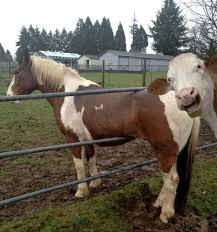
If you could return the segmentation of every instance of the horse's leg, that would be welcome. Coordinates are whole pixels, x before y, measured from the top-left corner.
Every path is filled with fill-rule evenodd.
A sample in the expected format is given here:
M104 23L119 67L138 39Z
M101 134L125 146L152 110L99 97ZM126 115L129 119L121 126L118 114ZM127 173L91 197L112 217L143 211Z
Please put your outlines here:
M79 147L70 148L71 153L72 153L76 171L78 180L82 179L86 177L86 165L87 161L86 158L86 154L85 147L83 146ZM78 184L78 188L76 193L75 196L81 198L89 195L89 191L87 182L83 182L85 183ZM66 140L70 143L72 143L79 142L78 138L74 135L72 134L67 134L66 136Z
M77 176L78 180L82 179L86 177L86 161L85 148L83 145L81 148L80 156L75 155L72 149L73 157L77 174ZM76 193L75 196L81 198L89 195L89 191L87 182L83 182L85 183L78 184L78 188Z
M96 156L94 150L94 146L92 145L88 145L90 146L86 146L86 153L87 161L89 168L89 172L91 176L94 176L98 174L96 163ZM101 183L101 178L99 178L97 179L91 180L91 181L89 185L91 188L95 188L99 186Z

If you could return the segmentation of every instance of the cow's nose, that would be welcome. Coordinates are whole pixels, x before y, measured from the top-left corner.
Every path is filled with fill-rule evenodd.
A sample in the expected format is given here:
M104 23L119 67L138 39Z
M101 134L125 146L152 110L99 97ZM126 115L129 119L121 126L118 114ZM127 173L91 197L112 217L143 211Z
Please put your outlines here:
M176 100L179 107L182 108L186 106L188 106L195 102L196 99L199 94L198 90L196 88L192 87L187 87L189 88L184 88L179 91L176 95Z

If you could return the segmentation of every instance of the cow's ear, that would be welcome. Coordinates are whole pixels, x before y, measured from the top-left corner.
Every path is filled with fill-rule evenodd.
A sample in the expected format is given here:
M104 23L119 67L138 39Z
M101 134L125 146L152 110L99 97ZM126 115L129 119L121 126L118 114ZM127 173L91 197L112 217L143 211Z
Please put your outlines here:
M210 57L205 61L204 65L205 64L206 69L208 69L208 71L215 73L217 73L217 55L215 55Z
M161 95L165 94L169 91L171 90L170 84L168 84L167 80L162 78L158 79L157 79L151 82L148 87L148 92L155 95Z

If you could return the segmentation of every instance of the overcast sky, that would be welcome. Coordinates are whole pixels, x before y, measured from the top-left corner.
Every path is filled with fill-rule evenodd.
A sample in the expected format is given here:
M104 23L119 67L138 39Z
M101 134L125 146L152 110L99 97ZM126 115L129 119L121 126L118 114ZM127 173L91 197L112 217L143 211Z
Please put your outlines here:
M67 31L76 29L75 28L78 18L82 18L84 19L89 15L93 23L97 18L101 22L102 16L109 17L114 33L116 32L118 24L121 22L124 28L127 42L127 48L130 48L131 39L129 27L132 23L133 15L135 11L138 24L142 24L148 33L148 25L150 25L152 20L156 18L156 12L162 8L163 0L107 0L37 0L33 1L29 0L1 0L0 27L0 41L5 49L9 49L13 54L16 50L16 43L20 30L22 26L29 27L29 25L38 26L40 29L44 27L47 31L50 30L54 31L57 27L60 31L64 26ZM152 52L149 44L148 52Z

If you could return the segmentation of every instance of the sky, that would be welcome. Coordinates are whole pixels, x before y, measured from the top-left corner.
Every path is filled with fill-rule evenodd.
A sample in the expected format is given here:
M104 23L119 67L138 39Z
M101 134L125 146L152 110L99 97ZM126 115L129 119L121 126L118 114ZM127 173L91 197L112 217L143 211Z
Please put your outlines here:
M68 32L70 30L74 31L78 19L81 18L86 19L87 15L91 18L92 24L97 18L100 22L104 16L110 19L114 34L115 34L119 23L121 22L124 28L125 34L126 35L127 49L130 49L131 40L130 29L129 27L132 23L133 16L135 11L138 25L142 24L148 34L149 32L148 28L151 24L151 20L156 20L156 14L161 8L163 4L163 0L107 0L55 0L34 0L36 1L28 0L5 0L1 2L0 25L0 42L3 46L5 50L9 49L14 56L16 49L16 44L22 25L28 28L30 24L37 26L41 29L44 27L47 31L51 30L54 31L57 27L60 31L64 26ZM150 44L147 50L148 53L153 53Z

